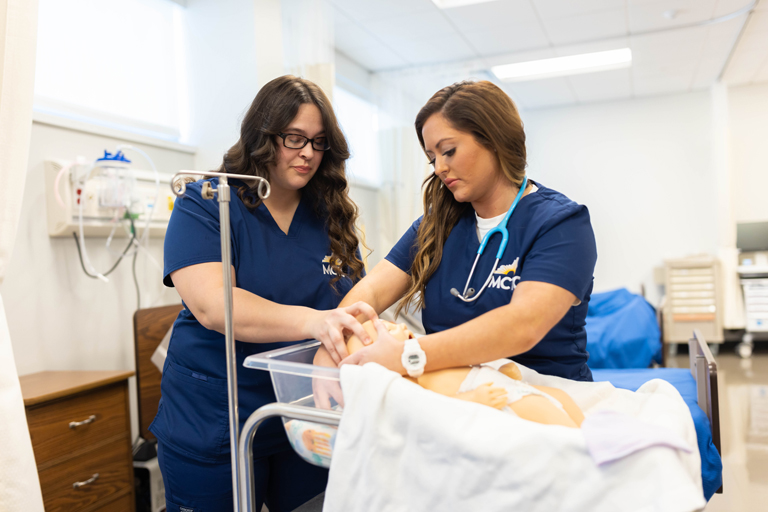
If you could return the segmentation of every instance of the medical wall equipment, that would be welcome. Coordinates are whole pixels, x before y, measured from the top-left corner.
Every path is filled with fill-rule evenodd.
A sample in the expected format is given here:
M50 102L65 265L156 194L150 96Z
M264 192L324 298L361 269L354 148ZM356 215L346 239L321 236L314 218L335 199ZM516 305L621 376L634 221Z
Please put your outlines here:
M124 228L115 230L115 222L125 221L125 210L129 211L140 231L148 228L148 237L164 237L175 197L170 190L159 185L170 184L170 176L150 170L136 168L136 163L115 158L118 153L122 154L119 150L114 154L109 154L111 160L100 159L91 163L82 158L71 160L46 160L44 174L46 190L46 206L49 237L71 237L73 232L79 232L80 209L82 205L83 233L85 237L108 237L113 231L116 238L130 236ZM124 149L137 149L130 146L120 146Z
M478 299L481 294L489 284L508 243L509 235L507 227L508 222L517 205L524 194L529 179L525 175L521 187L507 213L499 224L490 230L484 236L479 248L474 262L465 285L464 290L460 295L456 288L451 288L450 293L464 302L472 302ZM477 264L489 241L496 233L501 234L502 240L496 255L496 259L492 269L481 289L475 295L475 290L469 287L470 282L474 273Z
M665 260L665 297L663 301L663 318L662 325L664 342L669 343L672 353L676 353L676 344L686 342L691 331L696 329L700 331L710 344L713 351L717 352L719 345L724 342L723 323L723 297L720 263L717 259L707 255Z
M225 328L225 348L226 354L230 441L234 509L239 512L241 501L239 491L240 470L239 453L239 420L235 347L233 317L232 277L230 269L231 263L230 215L229 204L231 200L231 191L228 182L229 178L245 181L258 181L257 194L263 200L269 196L271 189L268 181L261 177L226 173L190 171L184 170L175 174L171 181L171 189L176 196L183 197L186 189L186 177L191 176L218 177L218 185L214 189L210 181L204 182L202 188L202 198L208 200L218 197L219 209L220 239L223 271Z
M321 342L312 341L250 356L244 361L244 367L269 371L278 403L268 404L255 411L246 421L240 437L240 484L241 512L259 512L254 510L253 452L252 445L255 433L265 419L273 417L282 418L290 442L297 454L309 462L322 467L329 467L333 454L334 427L339 425L343 412L339 411L335 401L331 398L331 409L319 409L315 403L313 391L313 381L340 386L340 371L336 368L313 366L313 359ZM675 378L669 380L681 393L689 407L695 406L699 410L700 418L692 414L698 430L710 436L701 435L698 442L702 460L720 459L719 406L717 380L717 365L701 333L696 331L688 341L690 353L690 366L688 370L670 369L596 370L595 380L610 380L616 387L628 389L638 381L644 382L656 378L666 379L673 372ZM601 370L610 378L600 379ZM713 486L708 493L714 493L718 488ZM717 450L712 452L712 443Z
M167 189L161 189L161 182L170 183L170 177L161 175L149 155L141 149L130 145L120 144L114 153L105 150L103 155L90 164L83 156L71 161L49 160L45 162L45 172L48 230L51 237L74 237L82 269L86 276L108 282L108 276L115 270L125 257L133 257L132 269L137 298L137 309L141 308L141 297L136 270L136 262L139 251L144 250L148 259L162 272L162 268L148 251L149 236L164 236L173 206L175 196ZM106 237L105 249L117 258L108 270L97 270L91 261L85 241L85 237ZM122 150L138 153L151 166L151 171L136 169ZM119 249L114 249L113 242L117 239L128 238L128 243L122 242ZM162 207L157 206L162 199Z

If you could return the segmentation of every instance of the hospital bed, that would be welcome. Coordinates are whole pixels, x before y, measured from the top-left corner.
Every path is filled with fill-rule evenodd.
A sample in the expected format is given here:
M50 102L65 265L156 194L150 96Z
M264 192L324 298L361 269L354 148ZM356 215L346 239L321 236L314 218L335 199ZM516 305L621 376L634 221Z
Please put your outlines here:
M278 403L265 405L253 413L246 421L239 440L239 491L242 511L254 511L253 494L253 458L252 445L255 433L264 420L274 417L281 417L285 423L294 420L338 427L342 413L336 410L320 409L315 407L312 385L313 380L339 381L339 369L313 366L314 354L321 343L313 341L248 357L243 365L250 368L270 371ZM690 369L666 369L594 370L595 381L610 381L617 388L635 390L647 381L657 378L667 380L679 391L689 408L695 425L702 464L702 476L705 498L709 499L715 492L722 492L722 473L717 376L717 365L701 333L695 330L689 342ZM328 448L328 458L322 461L310 458L297 447L302 443L289 428L289 439L297 453L311 463L328 467L332 451Z

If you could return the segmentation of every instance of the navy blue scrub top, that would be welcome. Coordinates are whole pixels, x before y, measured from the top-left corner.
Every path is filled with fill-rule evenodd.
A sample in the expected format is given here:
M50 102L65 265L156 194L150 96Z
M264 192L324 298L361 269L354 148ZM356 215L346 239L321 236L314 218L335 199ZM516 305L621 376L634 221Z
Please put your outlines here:
M480 243L477 238L475 211L470 207L452 230L444 246L440 265L426 284L422 319L427 334L438 332L460 325L498 307L508 304L518 283L522 281L535 281L553 284L570 291L581 301L580 305L571 307L563 319L531 350L511 358L540 373L578 380L592 381L592 375L587 363L585 320L593 284L593 274L597 256L596 245L587 208L572 201L562 194L537 183L538 190L522 198L508 223L509 241L491 282L476 301L467 304L450 293L451 287L463 291ZM408 274L418 245L417 231L422 219L418 218L385 258ZM480 258L469 286L479 291L490 273L502 238L497 234L489 242Z
M352 286L350 278L343 278L336 283L337 292L331 288L330 281L334 276L324 259L332 253L325 220L315 214L306 198L300 201L287 235L280 229L263 203L250 211L239 198L233 185L230 206L232 257L237 287L283 305L305 306L320 310L335 309ZM161 384L162 396L157 415L150 429L161 442L197 460L219 462L230 460L226 376L225 336L202 326L185 305L174 324ZM164 284L174 286L169 276L173 271L195 264L221 261L218 201L201 199L202 182L188 184L185 196L176 200L166 235L164 249ZM277 402L268 371L242 367L244 359L250 355L290 345L296 342L250 343L236 341L236 349L240 428L252 412L264 404ZM285 439L285 432L279 420L265 422L256 434L253 447L256 451L277 445ZM215 188L219 179L209 179Z

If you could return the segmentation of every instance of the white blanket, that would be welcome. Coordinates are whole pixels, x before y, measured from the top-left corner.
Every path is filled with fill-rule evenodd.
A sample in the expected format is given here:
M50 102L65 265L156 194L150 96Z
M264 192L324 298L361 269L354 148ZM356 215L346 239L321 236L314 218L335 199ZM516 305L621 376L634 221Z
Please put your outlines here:
M340 378L346 403L334 449L323 511L446 511L459 510L551 512L555 511L636 512L694 511L705 507L694 426L687 407L673 386L662 380L651 380L634 393L614 388L610 383L583 383L542 375L523 367L523 379L531 384L558 387L568 392L587 415L598 410L614 410L671 430L695 448L689 453L663 447L649 447L615 462L597 466L588 453L582 430L530 422L479 404L466 402L432 393L371 362L363 367L343 365Z

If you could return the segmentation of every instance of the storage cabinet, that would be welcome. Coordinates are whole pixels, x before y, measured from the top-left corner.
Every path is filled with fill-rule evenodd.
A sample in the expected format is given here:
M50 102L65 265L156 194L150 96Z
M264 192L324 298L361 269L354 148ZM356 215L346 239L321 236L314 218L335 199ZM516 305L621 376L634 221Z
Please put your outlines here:
M80 371L76 372L42 372L21 377L20 381L46 512L94 512L105 510L116 512L131 512L135 510L127 380L134 372L117 371L93 372Z
M718 260L708 257L692 257L665 261L665 277L666 296L663 309L663 321L664 341L668 343L683 343L688 341L694 329L700 330L708 343L722 343L724 339L720 264Z

